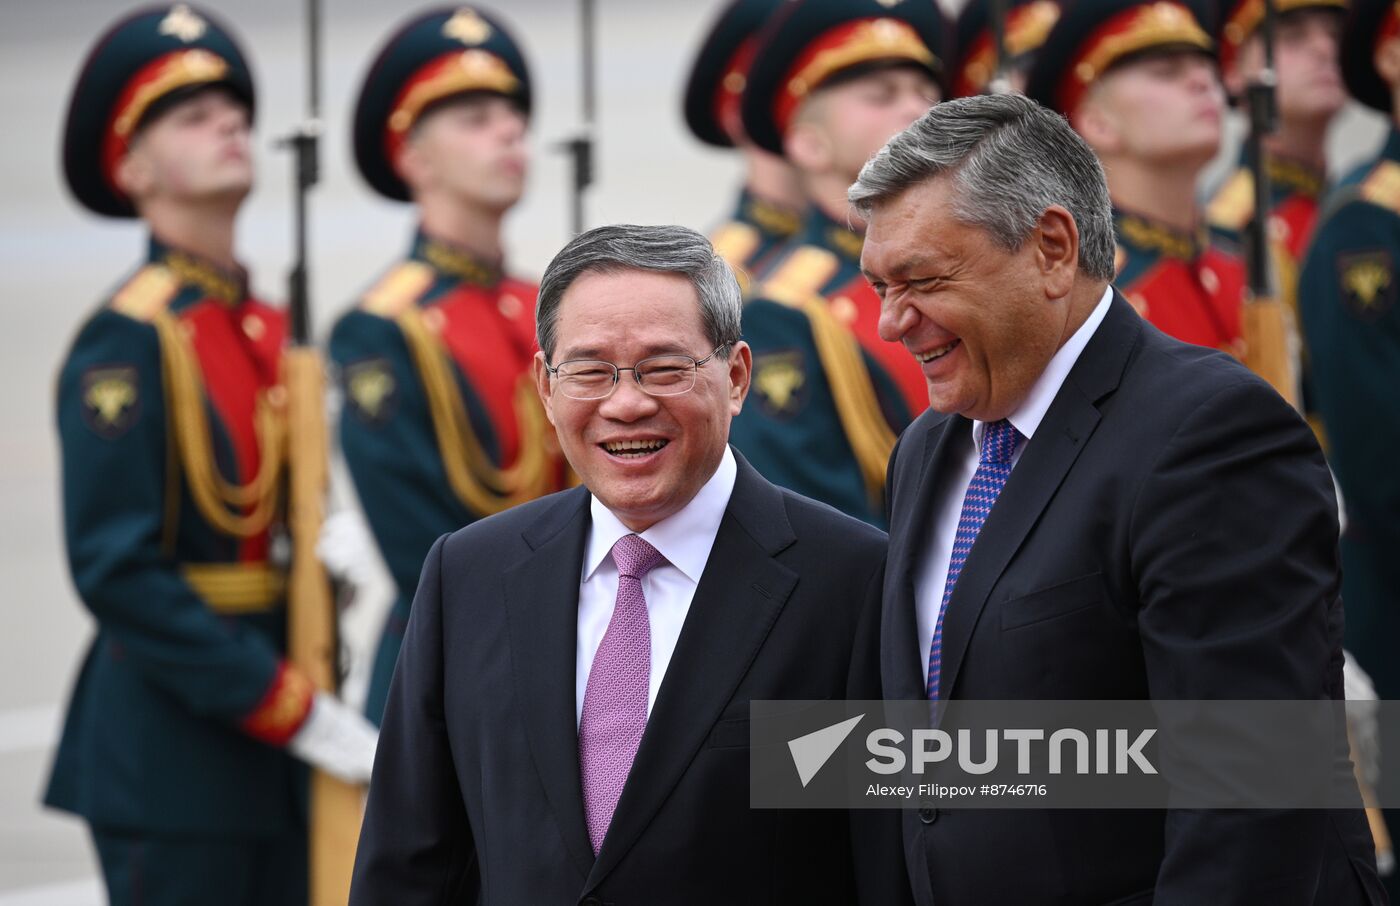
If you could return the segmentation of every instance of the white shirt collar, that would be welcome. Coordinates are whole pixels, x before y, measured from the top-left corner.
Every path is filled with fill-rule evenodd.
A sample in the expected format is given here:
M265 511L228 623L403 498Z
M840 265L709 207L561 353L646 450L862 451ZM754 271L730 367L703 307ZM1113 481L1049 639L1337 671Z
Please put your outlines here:
M1080 355L1106 316L1115 293L1110 285L1082 326L1056 352L1034 384L1023 402L1007 418L1027 441L1032 437ZM977 451L980 455L985 422L974 421L973 436Z
M727 445L720 462L713 475L681 510L662 520L639 535L658 550L668 563L680 570L692 581L698 583L729 502L737 476L737 462ZM587 581L609 555L617 540L632 532L595 495L590 502L592 524L585 554L582 580Z

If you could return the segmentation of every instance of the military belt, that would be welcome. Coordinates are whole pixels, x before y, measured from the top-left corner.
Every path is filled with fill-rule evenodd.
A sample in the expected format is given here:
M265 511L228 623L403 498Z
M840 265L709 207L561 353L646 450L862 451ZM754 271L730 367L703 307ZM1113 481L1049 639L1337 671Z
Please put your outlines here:
M250 614L269 611L284 604L287 581L286 571L264 562L212 563L184 564L179 568L182 576L215 613L230 615Z

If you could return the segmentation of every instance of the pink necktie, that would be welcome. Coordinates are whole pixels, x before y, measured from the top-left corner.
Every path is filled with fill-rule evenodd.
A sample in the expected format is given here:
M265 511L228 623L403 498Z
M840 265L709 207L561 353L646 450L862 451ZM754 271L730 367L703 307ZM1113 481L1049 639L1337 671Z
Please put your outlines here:
M620 538L611 551L620 575L613 614L590 668L579 729L579 755L583 797L590 840L595 854L599 852L646 726L650 673L651 637L647 605L641 581L648 572L665 559L654 547L633 533Z

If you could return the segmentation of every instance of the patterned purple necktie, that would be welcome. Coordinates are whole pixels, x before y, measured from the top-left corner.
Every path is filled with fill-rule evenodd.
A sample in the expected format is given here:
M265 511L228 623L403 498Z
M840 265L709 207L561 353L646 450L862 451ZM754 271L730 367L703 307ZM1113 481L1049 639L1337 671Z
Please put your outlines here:
M926 692L929 700L939 699L942 638L944 618L957 581L980 530L989 514L1012 470L1012 458L1022 436L1007 419L985 425L978 465L965 494L948 569L945 587L930 646Z
M651 657L651 638L648 610L641 579L653 568L665 560L655 548L633 533L621 537L611 551L620 576L613 614L590 668L579 729L579 760L588 832L595 856L600 849L647 723Z

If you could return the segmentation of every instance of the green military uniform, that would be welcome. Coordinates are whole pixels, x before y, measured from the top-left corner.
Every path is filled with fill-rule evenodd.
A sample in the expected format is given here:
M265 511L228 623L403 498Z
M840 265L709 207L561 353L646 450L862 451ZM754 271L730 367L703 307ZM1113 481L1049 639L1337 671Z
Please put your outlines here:
M65 541L74 584L97 625L72 696L44 802L84 817L92 829L112 904L294 904L306 898L305 771L283 748L311 710L312 688L284 659L286 554L282 540L285 426L278 372L285 325L282 313L248 297L246 274L223 270L174 246L179 237L152 238L146 259L80 328L60 370L57 388ZM115 187L112 170L143 125L193 93L218 85L252 106L253 90L244 57L227 33L205 14L183 5L140 13L113 26L87 58L72 100L65 137L65 174L78 201L101 215L132 217L132 202Z
M876 525L884 524L883 482L886 463L898 432L927 405L926 385L915 360L901 347L878 337L879 300L858 270L863 236L814 205L797 237L775 255L744 307L743 333L754 354L752 391L742 413L732 423L730 440L766 478ZM834 77L888 64L919 66L939 80L944 73L940 54L947 27L935 4L883 3L878 0L802 0L763 34L742 100L744 128L754 142L772 153L783 154L783 136L804 96Z
M782 4L781 0L733 0L720 14L703 41L690 71L684 98L684 114L690 130L700 141L718 148L734 148L735 142L729 129L739 127L739 105L757 46L758 34ZM762 270L773 253L795 235L801 226L801 213L759 197L746 187L742 191L730 218L711 231L710 238L717 252L734 268L747 289L752 276Z
M394 264L333 327L329 354L340 370L346 405L339 425L341 445L361 503L398 590L379 640L368 691L365 714L376 723L380 722L425 554L438 537L514 504L560 488L561 470L558 448L529 374L535 350L534 311L537 287L507 274L502 265L418 230L406 258ZM367 182L383 197L406 202L411 192L395 169L390 147L405 140L417 120L437 105L479 91L512 98L528 115L531 83L521 50L499 21L479 9L448 7L416 16L393 33L370 68L355 109L354 138L357 165Z
M1400 231L1400 131L1393 126L1379 156L1344 178L1326 202L1302 272L1299 293L1305 340L1312 363L1311 383L1330 443L1329 461L1344 493L1348 526L1342 540L1348 647L1375 681L1382 698L1400 698L1400 674L1392 647L1400 635L1400 474L1394 467L1400 446L1400 407L1395 394L1400 382ZM1385 16L1394 17L1390 3L1358 3L1356 17L1370 27L1366 32L1357 20L1348 25L1343 52L1359 55L1344 66L1350 91L1362 102L1390 114L1390 93L1371 69L1369 50Z
M1329 463L1343 492L1346 526L1341 541L1347 649L1372 678L1381 699L1400 699L1400 663L1395 656L1400 630L1400 472L1396 468L1400 439L1400 263L1400 130L1393 125L1379 156L1345 177L1324 205L1299 283L1302 329L1310 363L1310 388L1329 441ZM1341 58L1349 92L1361 102L1392 117L1391 92L1371 66L1378 36L1393 37L1400 29L1392 2L1357 0L1343 37ZM1400 755L1383 751L1382 774L1400 771ZM1386 825L1400 828L1400 810L1385 809ZM1394 874L1387 881L1392 894L1400 893Z
M709 237L717 252L736 269L747 292L756 277L765 273L771 264L801 231L803 222L800 214L763 200L746 188L741 191L731 218L711 231Z

